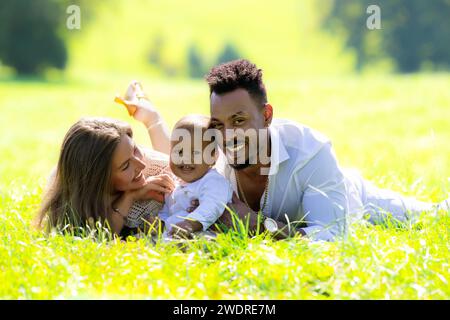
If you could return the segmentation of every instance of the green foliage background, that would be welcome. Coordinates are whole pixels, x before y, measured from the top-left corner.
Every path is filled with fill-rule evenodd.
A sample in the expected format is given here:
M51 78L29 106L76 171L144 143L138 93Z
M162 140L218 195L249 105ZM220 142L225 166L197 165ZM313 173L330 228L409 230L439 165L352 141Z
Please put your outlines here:
M302 1L285 0L281 2L248 0L244 1L233 0L224 2L198 1L187 6L183 1L172 0L166 1L145 1L139 0L96 3L94 20L82 27L82 32L70 32L71 72L78 74L92 73L94 69L108 72L161 74L161 68L147 64L149 54L160 39L161 66L174 69L177 75L184 76L188 75L187 55L189 46L196 44L208 68L213 65L227 43L233 43L242 55L263 66L268 77L296 77L300 75L335 74L352 70L352 55L345 53L340 39L319 29L328 9L327 2L310 0Z
M374 63L379 65L388 60L395 65L396 72L416 72L424 69L435 70L448 69L450 65L450 21L448 17L450 13L450 1L446 0L423 1L419 0L379 0L375 1L367 0L336 0L325 24L332 33L338 30L346 35L346 44L355 50L357 57L356 67L360 70ZM360 27L366 23L367 15L360 14L372 5L379 9L380 25L381 29L376 32ZM370 14L375 13L369 10Z

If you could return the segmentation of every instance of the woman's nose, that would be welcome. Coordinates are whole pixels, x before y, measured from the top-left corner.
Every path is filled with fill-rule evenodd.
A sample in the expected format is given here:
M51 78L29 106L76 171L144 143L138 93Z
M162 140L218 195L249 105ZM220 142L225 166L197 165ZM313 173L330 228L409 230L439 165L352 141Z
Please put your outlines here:
M144 161L143 160L136 157L134 158L136 162L136 167L140 170L144 169L145 167L146 166Z

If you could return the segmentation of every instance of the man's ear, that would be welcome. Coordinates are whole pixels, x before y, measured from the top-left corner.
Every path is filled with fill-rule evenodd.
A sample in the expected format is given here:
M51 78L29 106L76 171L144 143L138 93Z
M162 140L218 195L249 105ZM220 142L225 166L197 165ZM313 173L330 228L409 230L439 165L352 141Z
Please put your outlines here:
M213 167L214 167L219 157L218 151L215 149L214 149L213 153L212 157L213 155L214 163L210 166Z
M266 127L267 127L271 124L273 117L273 108L270 103L266 103L264 106L263 112L264 118L264 122Z

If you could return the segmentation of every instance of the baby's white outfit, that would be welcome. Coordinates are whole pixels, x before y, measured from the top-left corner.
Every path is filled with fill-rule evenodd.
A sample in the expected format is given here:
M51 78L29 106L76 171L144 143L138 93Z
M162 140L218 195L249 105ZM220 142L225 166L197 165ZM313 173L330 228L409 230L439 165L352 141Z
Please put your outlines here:
M195 220L201 223L204 231L214 224L224 211L227 204L231 202L233 190L229 182L214 169L210 169L202 178L191 183L183 183L177 186L172 193L165 196L165 203L159 214L160 219L166 224L165 236L170 231L173 225L187 219ZM196 199L199 201L199 206L192 212L188 214L187 209L192 206L191 201Z

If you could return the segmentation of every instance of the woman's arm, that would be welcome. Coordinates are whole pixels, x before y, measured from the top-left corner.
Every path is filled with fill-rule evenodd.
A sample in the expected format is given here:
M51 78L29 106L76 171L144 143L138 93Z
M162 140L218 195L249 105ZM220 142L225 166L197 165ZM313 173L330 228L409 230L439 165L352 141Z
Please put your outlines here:
M113 232L118 235L124 227L127 217L129 211L133 204L134 200L132 194L128 192L124 192L112 205L112 207L108 215L108 221Z
M136 81L132 81L128 88L123 102L127 107L130 114L138 121L144 124L147 129L153 148L157 151L167 154L170 152L170 142L169 131L164 121L158 111L145 95L139 82Z
M110 212L109 212L107 217L111 228L114 233L119 234L124 227L127 217L134 202L139 200L143 201L148 200L154 200L158 201L159 197L158 193L161 194L170 193L174 188L174 184L172 178L166 174L162 174L157 176L148 177L145 185L139 189L126 191L116 200L112 203Z
M146 126L153 148L158 151L169 155L170 151L170 144L169 131L164 121L160 118L161 119L156 122L148 124L143 124Z

